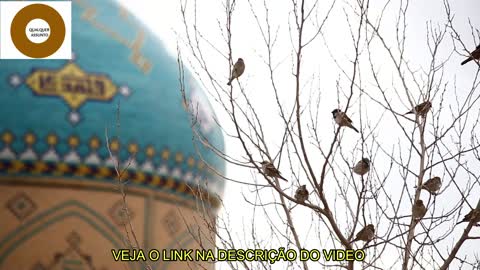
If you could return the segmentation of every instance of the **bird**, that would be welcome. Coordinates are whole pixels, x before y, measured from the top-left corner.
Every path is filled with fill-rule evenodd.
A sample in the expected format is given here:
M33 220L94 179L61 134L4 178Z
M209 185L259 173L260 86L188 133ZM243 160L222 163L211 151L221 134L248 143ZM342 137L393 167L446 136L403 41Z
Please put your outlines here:
M307 189L306 190L306 185L301 185L296 191L294 197L297 201L299 201L303 203L308 199L309 193Z
M403 115L405 115L415 113L422 117L425 117L429 110L431 109L432 105L430 101L426 101L422 103L415 106L414 109L413 109Z
M456 225L457 225L463 222L469 222L473 220L474 223L479 223L480 221L480 210L472 209L469 213L464 216L463 220L457 223Z
M469 57L460 64L463 65L469 62L474 59L479 60L480 58L480 44L479 44L474 51L471 52Z
M357 233L355 239L350 242L351 243L361 240L362 241L368 242L372 240L375 236L375 228L373 224L369 224L366 226Z
M227 84L228 85L230 86L232 81L235 79L236 79L242 75L244 73L245 69L245 64L243 59L242 58L238 58L237 62L235 63L229 80Z
M430 194L435 195L440 189L442 184L441 179L441 178L437 176L428 180L422 185L421 189L423 189L427 190Z
M422 200L417 200L414 204L412 208L412 214L415 221L416 222L420 221L425 215L427 211L427 210Z
M289 181L282 176L281 175L279 171L271 162L267 161L262 161L260 164L262 165L262 169L265 174L266 175L270 177L280 178L281 179L285 181Z
M369 173L370 167L370 160L367 158L362 158L353 168L353 172L359 175L365 175L368 171Z
M350 128L359 133L359 132L352 124L352 120L343 112L340 109L336 109L332 111L333 117L335 121L340 127L344 127L345 126Z

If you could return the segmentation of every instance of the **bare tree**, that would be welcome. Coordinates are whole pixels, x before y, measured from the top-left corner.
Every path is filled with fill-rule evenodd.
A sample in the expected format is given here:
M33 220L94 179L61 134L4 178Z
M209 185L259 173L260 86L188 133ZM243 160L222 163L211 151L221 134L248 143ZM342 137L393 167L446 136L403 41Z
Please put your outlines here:
M419 17L409 15L419 13L422 5L405 0L373 1L366 0L344 1L293 0L289 2L224 0L218 7L213 4L199 6L195 0L183 0L180 11L185 29L178 31L180 87L184 103L191 112L195 143L208 147L227 162L234 173L222 176L228 184L246 187L241 194L249 210L242 213L232 212L227 208L215 219L206 207L204 221L217 237L208 239L220 249L320 249L321 259L281 261L273 264L266 259L227 261L231 269L277 269L277 263L289 269L345 268L350 269L479 269L479 236L475 217L457 225L472 209L480 210L480 145L478 130L480 116L479 63L474 61L463 67L464 75L457 78L454 72L479 42L479 31L472 23L466 25L467 18L456 18L448 0L430 7L439 11L438 18L428 18L418 25ZM192 70L218 109L216 123L226 136L227 152L221 152L197 128L196 106L190 101L183 77L185 63ZM330 249L363 249L366 257L361 261L333 261L326 256ZM352 120L359 133L337 124L332 118L333 109L339 109ZM236 58L244 58L246 65L246 73L226 86ZM373 224L376 233L372 240L352 242L367 224ZM271 162L289 182L280 181L263 170L261 161ZM242 215L243 235L237 234L230 223L231 215ZM365 157L369 162L369 170L360 176L352 168ZM296 199L295 191L305 184L310 195L306 201ZM426 181L439 176L443 185L437 190L430 190ZM419 212L420 200L426 208L426 213ZM252 44L251 50L245 50L245 44ZM250 173L252 179L241 177ZM223 14L215 18L210 14Z

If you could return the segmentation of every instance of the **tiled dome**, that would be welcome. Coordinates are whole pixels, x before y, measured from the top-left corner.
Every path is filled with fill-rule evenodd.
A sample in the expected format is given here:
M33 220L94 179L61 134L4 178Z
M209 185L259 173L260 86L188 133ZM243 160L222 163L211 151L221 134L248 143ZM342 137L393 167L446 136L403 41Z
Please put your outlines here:
M167 53L160 41L149 32L145 27L112 1L96 0L92 1L72 1L72 33L73 60L1 60L0 65L0 76L4 77L0 82L0 177L13 179L26 176L33 181L54 177L69 180L101 181L114 183L116 175L113 167L114 161L107 152L105 132L107 127L110 140L110 147L114 156L119 158L121 166L128 166L126 177L132 185L193 199L194 192L201 191L221 195L224 187L224 182L208 170L200 156L220 172L224 172L225 164L221 159L198 143L196 148L192 142L193 134L190 127L190 115L183 104L179 90L178 67L175 57ZM198 130L221 151L224 146L221 131L215 124L213 111L205 95L189 74L184 74L188 97L198 109ZM200 190L192 189L197 183L204 184ZM119 105L119 121L117 121L117 109Z

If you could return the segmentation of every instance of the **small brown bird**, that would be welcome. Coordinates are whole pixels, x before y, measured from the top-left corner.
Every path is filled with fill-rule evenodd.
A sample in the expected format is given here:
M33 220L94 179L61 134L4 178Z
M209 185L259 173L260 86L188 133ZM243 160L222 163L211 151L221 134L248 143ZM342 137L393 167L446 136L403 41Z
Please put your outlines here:
M262 161L260 164L262 165L262 169L267 176L272 177L279 178L285 181L287 181L287 179L286 179L282 176L281 175L279 171L271 162L267 161Z
M430 194L435 195L440 189L442 184L441 179L441 178L437 176L428 180L422 185L421 189L423 189L427 190Z
M480 221L480 211L475 209L472 209L469 213L464 216L463 220L457 223L456 225L457 225L463 222L469 222L473 220L474 223L479 223Z
M430 101L426 101L422 103L415 106L415 108L408 112L403 115L415 113L416 112L419 116L424 117L425 117L427 113L428 113L432 106L431 102Z
M479 60L480 58L480 45L478 45L475 50L471 52L469 57L460 64L463 65L469 62L474 59Z
M367 158L362 158L353 168L353 172L359 175L365 175L368 171L369 173L370 167L370 160Z
M368 242L372 240L375 236L375 228L373 224L369 224L366 226L361 230L357 233L355 239L350 242L351 243L361 240L362 241Z
M245 64L243 59L242 58L238 58L237 62L235 63L228 83L226 84L230 86L232 81L235 79L236 79L242 75L244 73L245 69Z
M416 222L420 221L425 215L427 211L427 210L422 200L417 200L413 206L412 209L412 214L415 221Z
M308 199L309 193L307 189L306 190L306 185L301 185L296 191L294 197L297 201L299 201L303 203Z
M332 111L333 117L335 121L340 127L344 127L344 126L348 127L352 129L358 133L359 132L352 124L352 120L343 112L339 109L336 109Z

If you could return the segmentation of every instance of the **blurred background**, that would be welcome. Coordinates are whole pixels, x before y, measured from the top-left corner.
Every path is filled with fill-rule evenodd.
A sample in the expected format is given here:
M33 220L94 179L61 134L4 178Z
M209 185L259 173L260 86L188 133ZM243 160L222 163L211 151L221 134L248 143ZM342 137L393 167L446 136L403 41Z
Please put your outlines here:
M355 264L355 269L442 269L468 224L455 225L480 201L479 127L479 66L476 61L460 65L480 43L478 1L284 1L125 1L73 0L72 4L73 60L0 61L0 73L4 78L0 94L0 186L0 218L6 225L0 227L0 269L115 269L120 266L129 269L341 269L352 265L320 259L316 262L253 262L187 263L183 262L121 263L112 261L111 249L135 247L165 249L177 248L268 249L346 249L333 225L350 241L364 225L374 223L377 238L369 244L355 243L353 248L366 248L366 262ZM469 237L453 255L451 269L480 269L478 229L469 225ZM432 109L426 119L424 136L414 116L401 116L423 100L432 100ZM413 238L409 236L412 202L420 197L429 208L425 218L416 228ZM65 92L61 86L66 79L73 86L101 80L105 90L99 97L87 91ZM270 158L288 182L268 182L257 163ZM337 130L331 111L337 108L346 110L360 134L348 129ZM435 175L443 179L441 191L435 197L415 187ZM246 72L228 88L227 84L233 63L241 57L246 61ZM364 178L352 173L351 168L363 157L372 159L372 169ZM306 185L311 197L306 206L291 200L300 185ZM317 209L325 209L324 198L328 203L332 219ZM302 32L302 57L298 59L300 28ZM317 188L314 178L325 180L322 191ZM301 125L297 120L297 100L301 105ZM235 100L236 119L232 119L231 100ZM303 26L299 17L303 9L305 18ZM422 139L429 148L422 153ZM404 249L412 241L410 252ZM313 172L308 169L306 154ZM48 242L51 249L41 248Z

